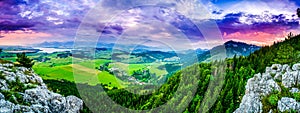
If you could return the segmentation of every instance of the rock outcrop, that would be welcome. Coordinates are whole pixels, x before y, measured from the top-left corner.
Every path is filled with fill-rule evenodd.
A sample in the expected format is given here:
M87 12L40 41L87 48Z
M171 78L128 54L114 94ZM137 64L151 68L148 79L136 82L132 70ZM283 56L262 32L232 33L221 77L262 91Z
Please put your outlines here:
M0 113L11 113L15 112L38 113L77 113L82 109L83 105L83 101L75 96L70 96L64 97L61 95L48 90L46 85L43 82L42 78L35 74L32 70L22 67L16 67L12 64L0 64Z
M278 110L281 112L293 110L298 110L299 113L300 111L300 103L295 100L296 99L284 97L282 98L281 99L278 103Z
M263 112L263 105L261 101L263 97L264 97L270 94L275 91L279 91L280 92L282 90L278 83L279 82L281 82L283 87L288 88L289 88L291 93L299 93L299 89L295 87L300 86L300 64L297 64L293 65L292 70L289 65L285 65L275 64L270 67L267 67L265 73L260 74L262 73L255 74L253 78L250 78L247 82L245 94L242 99L242 101L238 109L235 110L235 113L259 113ZM283 112L287 110L295 110L299 112L300 112L300 106L299 108L300 103L293 99L292 98L282 97L280 101L279 100L277 109L282 112Z

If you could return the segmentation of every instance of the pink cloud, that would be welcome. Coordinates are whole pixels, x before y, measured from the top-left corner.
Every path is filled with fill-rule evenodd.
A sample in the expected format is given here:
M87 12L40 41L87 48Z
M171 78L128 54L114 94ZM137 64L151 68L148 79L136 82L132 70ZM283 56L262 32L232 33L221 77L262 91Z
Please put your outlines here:
M18 30L20 31L9 32L9 33L0 34L1 37L4 37L2 38L0 38L0 45L23 45L30 44L39 43L43 41L49 41L49 37L52 37L53 35L46 33L41 32L25 31L27 32L22 31Z
M242 41L248 43L262 46L267 45L272 45L274 42L275 40L276 42L279 41L284 40L286 35L289 33L284 31L283 31L275 33L270 33L258 31L259 32L237 32L229 34L224 33L223 35L225 40L231 40Z

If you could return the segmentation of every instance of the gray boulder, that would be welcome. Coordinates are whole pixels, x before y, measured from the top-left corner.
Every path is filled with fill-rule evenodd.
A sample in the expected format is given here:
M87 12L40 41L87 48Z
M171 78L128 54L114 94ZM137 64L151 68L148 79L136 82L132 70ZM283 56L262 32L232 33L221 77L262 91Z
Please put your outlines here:
M281 72L282 68L282 65L278 64L273 64L271 67L271 72L269 73L274 74L278 73L276 72Z
M53 111L51 112L61 112L65 110L67 106L66 105L66 101L65 97L62 96L58 94L53 94L50 96L53 96L49 99L48 104L49 108Z
M33 112L38 113L49 113L50 111L49 107L48 106L44 106L37 104L36 105L32 105L31 108Z
M65 112L68 113L75 113L79 111L81 108L82 110L83 102L83 101L77 97L73 96L67 96L66 99L66 103L67 101L66 106Z
M15 73L14 72L4 71L3 73L5 76L6 80L11 81L9 82L13 81L16 81L16 77L17 78Z
M299 89L297 88L293 88L289 91L292 93L298 93L299 91Z
M22 112L23 113L34 113L30 107L28 106L19 105L15 105L14 110L14 112L18 113Z
M5 99L0 99L0 113L13 113L13 112L15 105L14 104L8 101L3 100Z
M23 97L24 99L24 101L34 104L36 104L47 105L48 103L48 101L51 97L51 93L50 91L46 89L42 89L39 87L36 88L25 90L25 96Z
M0 100L3 99L5 99L4 95L1 93L0 94Z
M289 71L285 72L282 76L282 83L284 87L289 88L290 88L299 84L298 82L300 79L299 71L294 71L290 72ZM299 79L298 77L299 75Z
M278 103L278 110L282 112L288 111L295 110L298 112L300 112L300 104L298 102L297 103L295 99L286 97L282 97L280 101Z
M262 108L263 106L260 100L259 95L260 94L254 93L249 93L251 94L247 94L243 97L242 101L242 105L241 103L239 107L237 110L236 109L234 113L260 113L262 112Z
M260 74L255 74L254 77L249 79L246 86L246 93L256 93L264 95L268 95L269 94L273 91L275 90L279 91L281 90L278 84L273 80L271 75L269 74L264 73L262 74L258 73Z
M280 93L281 89L279 85L278 85L276 81L281 81L282 85L286 88L291 88L290 91L292 93L298 93L299 89L294 87L297 87L300 83L300 64L296 64L292 66L292 69L290 69L290 65L284 64L286 65L274 64L270 67L266 67L265 73L260 74L260 73L254 75L254 77L250 78L247 82L245 94L242 99L242 101L238 109L235 110L236 113L261 113L263 108L261 102L262 98L270 94L274 91L279 91ZM291 98L283 97L278 103L278 108L281 112L293 110L297 110L297 112L300 112L300 104L295 100ZM270 75L274 75L274 79L272 76ZM272 112L274 111L270 111L268 112Z
M255 74L253 78L250 78L247 82L245 95L243 96L242 101L238 109L234 111L236 112L234 113L261 113L262 111L263 106L262 108L261 97L264 96L269 95L273 91L278 90L276 91L281 91L281 89L278 84L277 84L269 73L262 73L264 74L257 73L259 74Z
M292 66L292 70L296 71L299 70L300 70L300 64L295 64Z
M0 90L4 91L2 90L8 90L8 86L5 80L0 79Z
M0 90L15 91L8 88L12 87L6 82L8 81L12 82L17 80L17 77L20 81L25 86L31 85L29 86L35 86L35 88L27 89L23 92L14 92L19 94L23 97L23 101L30 104L32 106L30 106L15 104L5 100L5 96L4 95L0 93L0 113L11 113L15 112L30 113L79 113L79 112L83 107L83 101L80 99L74 96L63 97L62 95L53 92L48 90L47 87L43 81L42 78L37 75L30 69L29 69L22 67L16 67L12 70L13 65L11 64L0 64L0 71L5 75L5 79L0 79Z

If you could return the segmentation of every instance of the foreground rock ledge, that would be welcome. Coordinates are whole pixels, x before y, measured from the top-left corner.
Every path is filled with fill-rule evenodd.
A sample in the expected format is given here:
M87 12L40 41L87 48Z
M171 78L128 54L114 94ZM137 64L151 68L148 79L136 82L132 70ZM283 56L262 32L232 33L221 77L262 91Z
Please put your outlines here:
M247 82L245 94L242 99L242 101L238 109L235 110L235 113L261 113L263 112L262 97L266 96L270 94L274 91L281 91L281 89L279 85L276 81L281 81L283 87L288 88L289 88L291 93L298 93L300 89L296 88L296 87L300 85L300 64L296 64L292 66L292 70L289 65L286 65L274 64L270 67L267 67L265 73L260 74L262 73L255 74L253 78L250 78ZM282 97L278 102L277 109L281 112L289 111L293 110L299 112L300 112L300 103L295 100L296 99L286 97ZM271 76L273 74L274 78ZM273 111L268 111L271 112Z
M83 107L83 101L80 99L74 96L70 96L64 97L61 95L48 90L47 87L41 78L37 75L31 70L23 67L16 67L15 68L13 64L0 64L0 76L3 75L0 78L0 113L9 113L18 112L35 113L33 112L42 113L79 113L80 111ZM28 103L25 105L19 104L15 104L9 101L8 100L1 92L13 92L21 96L23 100L21 101L24 103ZM17 92L13 89L10 89L10 87L14 87L7 84L10 82L15 82L18 81L26 86L32 86L32 88L27 89L23 92ZM12 96L13 99L16 99L16 96Z

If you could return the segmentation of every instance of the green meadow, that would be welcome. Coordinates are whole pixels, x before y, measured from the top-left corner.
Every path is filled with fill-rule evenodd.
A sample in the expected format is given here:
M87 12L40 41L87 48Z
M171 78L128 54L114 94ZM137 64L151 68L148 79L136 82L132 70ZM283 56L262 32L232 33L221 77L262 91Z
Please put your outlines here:
M112 75L107 72L101 72L97 70L93 67L93 63L95 63L95 65L100 65L101 63L110 62L107 60L100 60L88 61L84 61L78 64L72 64L72 59L73 58L70 57L66 58L53 58L49 61L45 62L36 62L33 68L37 74L38 74L44 79L49 79L60 80L62 79L70 81L74 81L77 83L86 83L90 85L95 85L100 83L107 84L112 87L121 87L120 83L119 85L120 80L119 80Z
M101 65L109 63L107 67L108 69L112 68L116 68L122 71L125 71L129 76L133 75L134 71L149 70L151 74L155 74L157 78L161 78L161 76L169 74L164 66L168 63L164 62L156 62L158 61L151 62L147 62L143 63L143 59L138 56L131 56L129 57L125 55L118 55L118 58L123 59L127 59L134 62L127 63L118 61L118 62L107 59L107 54L103 54L109 51L105 51L103 52L98 52L98 57L94 59L90 58L77 58L69 55L65 52L45 53L32 53L26 54L29 58L34 59L35 65L31 68L39 75L45 80L66 80L71 82L82 83L95 86L93 85L102 84L106 86L104 87L113 88L113 87L122 88L126 87L131 84L124 81L128 79L121 80L113 75L107 71L100 71L99 69ZM4 60L7 60L12 62L16 62L16 55L14 54L5 53L1 54Z
M90 60L86 59L81 59L69 57L65 58L58 58L52 57L50 56L51 60L44 62L35 62L35 64L33 67L36 73L40 75L43 79L48 80L67 80L73 82L73 81L77 83L86 83L90 85L96 85L100 83L105 84L106 84L108 88L112 88L114 87L121 88L126 87L128 83L124 82L108 72L104 71L100 71L96 69L102 64L103 64L111 62L111 60L101 59ZM147 68L149 69L151 73L155 73L158 76L167 74L167 71L163 69L158 68L166 63L154 63L132 64L128 64L117 62L115 63L110 63L109 68L114 67L116 67L127 72L130 76L133 72L133 71ZM77 62L76 64L72 64L73 60Z

